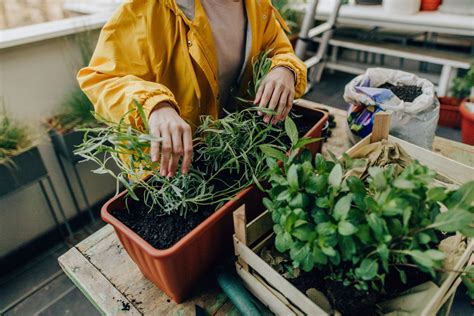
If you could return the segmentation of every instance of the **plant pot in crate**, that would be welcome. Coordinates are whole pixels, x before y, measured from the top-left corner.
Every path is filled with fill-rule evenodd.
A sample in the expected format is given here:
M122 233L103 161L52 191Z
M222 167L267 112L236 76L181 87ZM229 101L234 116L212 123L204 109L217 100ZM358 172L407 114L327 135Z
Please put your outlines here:
M323 293L315 290L311 299L286 278L269 265L260 255L263 249L273 248L275 235L273 227L274 223L270 212L262 210L261 203L254 203L250 205L245 205L234 213L234 225L235 229L234 242L234 247L237 258L236 266L237 272L248 289L253 294L273 312L278 315L338 315ZM425 291L421 286L412 292L419 296L415 299L412 295L410 304L406 295L397 299L403 300L395 302L391 298L388 302L380 304L382 308L390 309L394 306L403 306L404 312L411 315L410 310L414 308L422 311L416 315L437 315L439 310L443 310L442 315L448 315L452 299L461 281L459 271L463 270L471 264L474 247L474 240L468 239L462 242L465 248L457 259L452 261L452 271L444 273L441 283L436 285L432 283L429 291ZM419 161L450 181L456 184L462 184L471 180L474 169L440 155L394 137L389 136L389 140L402 146L411 157ZM363 146L371 144L370 135L346 152L350 156ZM261 213L257 218L248 220L246 214L246 213ZM352 296L344 296L348 299L352 299ZM260 199L264 196L261 192ZM275 257L271 261L276 262ZM387 307L387 303L393 305Z
M439 97L440 105L440 112L438 124L442 126L456 128L460 128L461 122L460 106L462 99L451 97Z
M37 147L34 147L11 158L11 160L4 164L0 164L0 196L2 196L12 192L41 178L47 175L47 171Z
M74 154L74 151L78 145L80 145L83 141L84 133L77 131L69 131L65 133L61 133L54 129L52 129L49 133L52 143L56 150L59 154L61 156L72 163L78 162L82 158Z
M126 192L123 192L106 203L103 207L101 213L103 220L112 225L123 246L145 276L175 301L182 302L199 279L213 264L227 252L232 251L232 212L245 203L255 204L257 200L256 195L260 192L254 186L242 191L222 207L216 211L170 248L161 250L155 248L111 214L112 210L125 209L125 198ZM307 132L306 137L321 137L322 129L328 118L328 113L317 110L313 105L302 105L294 107L311 123L312 128ZM310 150L315 153L321 151L322 141L310 145ZM250 214L255 216L259 214Z
M463 143L469 144L470 145L474 145L474 103L464 100L460 106L460 112L462 117L461 126L462 139Z

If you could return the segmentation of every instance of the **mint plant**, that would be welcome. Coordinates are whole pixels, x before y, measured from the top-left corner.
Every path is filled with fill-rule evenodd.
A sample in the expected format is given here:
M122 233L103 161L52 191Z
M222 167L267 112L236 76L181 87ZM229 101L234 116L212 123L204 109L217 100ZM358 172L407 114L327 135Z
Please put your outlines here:
M292 142L293 146L289 156L274 148L265 151L272 158L267 158L269 189L264 204L271 213L274 224L275 246L278 251L290 254L293 269L301 269L307 272L318 269L331 280L341 282L345 286L352 286L361 291L383 291L384 281L389 273L397 272L402 282L407 282L403 267L412 266L435 277L437 271L441 269L445 255L436 248L444 234L459 232L469 237L474 236L474 182L470 182L453 191L432 184L436 173L417 162L412 163L397 176L393 165L385 168L370 167L368 177L365 181L353 176L346 176L347 172L361 161L351 159L346 155L344 161L327 160L318 154L314 159L307 151L301 151L298 138L293 135ZM283 166L278 165L277 160L283 161Z

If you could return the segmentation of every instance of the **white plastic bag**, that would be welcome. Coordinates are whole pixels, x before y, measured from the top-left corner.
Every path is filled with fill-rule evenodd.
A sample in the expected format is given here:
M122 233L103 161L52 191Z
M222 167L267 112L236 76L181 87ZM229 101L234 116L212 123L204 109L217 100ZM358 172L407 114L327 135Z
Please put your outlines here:
M420 78L413 74L396 70L381 68L369 68L366 73L355 78L345 87L344 100L351 104L348 116L349 121L353 118L354 114L355 108L361 109L362 107L370 110L363 114L369 117L369 121L371 116L380 110L393 112L390 134L424 148L431 149L435 134L439 117L440 105L435 93L435 87L430 81ZM389 83L396 86L416 86L422 88L422 94L416 98L413 102L405 102L401 100L389 90L377 88L385 83ZM349 131L351 140L354 136L366 136ZM366 118L367 127L371 129L370 121L369 123Z

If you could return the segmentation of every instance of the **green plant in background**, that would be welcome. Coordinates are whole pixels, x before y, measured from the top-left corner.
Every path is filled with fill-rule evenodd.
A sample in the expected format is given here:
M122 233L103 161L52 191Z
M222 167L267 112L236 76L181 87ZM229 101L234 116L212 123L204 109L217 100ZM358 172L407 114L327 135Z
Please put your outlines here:
M76 86L64 99L61 104L57 115L50 119L48 123L53 128L64 133L72 130L76 128L82 128L96 125L97 123L93 113L94 109L93 105L88 98L80 88L79 86ZM81 63L81 67L86 66L89 62L93 52L93 48L90 41L91 33L89 32L78 33L74 38L74 45L79 48Z
M296 10L292 9L290 5L297 2L301 2L302 1L283 0L272 0L272 4L274 7L280 14L287 25L290 29L291 30L291 34L294 34L299 32L300 27L298 19L298 13Z
M0 115L0 164L2 164L10 162L12 157L19 154L24 151L28 150L33 144L32 140L29 136L27 128L12 120L4 113Z
M434 276L442 266L445 255L436 248L444 232L459 232L468 237L474 236L474 182L470 182L453 191L432 185L436 173L415 161L397 176L393 165L385 168L371 167L365 182L354 176L346 177L347 172L363 163L345 156L344 162L326 160L319 154L314 160L308 152L298 153L294 146L288 158L281 151L267 152L272 158L267 159L271 188L267 191L270 196L263 201L274 220L275 246L278 251L289 254L294 268L308 271L319 269L329 279L363 291L383 291L384 281L390 272L397 271L402 282L407 282L403 267L413 266ZM291 142L297 145L299 141L295 136ZM277 160L283 161L283 169L277 164ZM441 212L441 208L446 208L447 212Z
M472 64L466 74L462 77L457 77L453 79L453 84L451 90L452 95L457 98L463 99L469 97L471 92L471 90L474 86L474 64Z

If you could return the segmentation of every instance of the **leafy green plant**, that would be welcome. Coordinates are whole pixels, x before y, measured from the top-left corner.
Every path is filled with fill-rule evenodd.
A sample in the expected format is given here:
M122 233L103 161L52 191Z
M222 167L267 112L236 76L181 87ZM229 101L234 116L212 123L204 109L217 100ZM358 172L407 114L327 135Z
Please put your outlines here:
M27 128L12 120L4 113L0 115L0 164L7 163L11 161L11 157L16 155L30 148L34 144L29 136Z
M281 151L267 152L272 158L268 158L270 190L264 204L271 212L274 223L275 245L278 251L290 254L294 267L307 272L316 269L324 272L328 279L340 282L345 286L352 286L361 291L383 290L384 280L390 272L397 271L402 282L407 281L403 267L412 266L435 277L437 271L441 268L445 254L436 248L444 233L460 232L466 236L474 237L474 182L470 182L453 191L432 184L436 173L417 162L410 164L397 176L393 165L385 168L371 167L366 181L345 174L361 161L351 159L346 155L343 161L325 159L319 154L314 160L308 152L300 152L294 146L288 158ZM291 142L296 145L300 140L295 136ZM277 164L277 160L283 161L283 168Z
M75 128L82 128L96 125L97 123L93 113L94 108L88 97L84 94L80 88L77 88L71 92L63 102L59 114L52 118L49 122L50 126L57 130L66 132L74 129Z
M165 214L177 212L184 216L190 211L196 211L201 206L218 207L231 198L237 193L262 177L266 170L265 155L259 146L271 142L274 147L285 151L284 132L282 128L265 123L254 113L258 108L252 108L231 114L224 118L216 120L208 116L202 118L202 124L197 130L195 157L188 175L179 174L173 178L161 177L158 171L157 164L152 162L148 150L150 141L160 141L151 136L147 128L143 131L126 124L124 119L117 123L109 121L101 117L96 118L105 125L87 129L83 143L76 152L87 161L93 161L99 165L95 173L112 175L121 184L127 188L129 197L139 201L137 190L143 192L142 200L149 208ZM148 126L146 117L140 104L136 102L136 108L146 126ZM118 165L119 171L116 175L109 166L113 162Z
M470 96L471 90L474 86L474 64L472 64L466 74L462 77L457 77L453 79L453 85L451 89L451 93L454 95L452 96L463 99Z
M295 1L287 0L272 0L272 3L274 7L278 11L285 22L290 29L292 34L294 34L298 32L300 27L298 23L298 12L290 7L290 4L295 3Z

